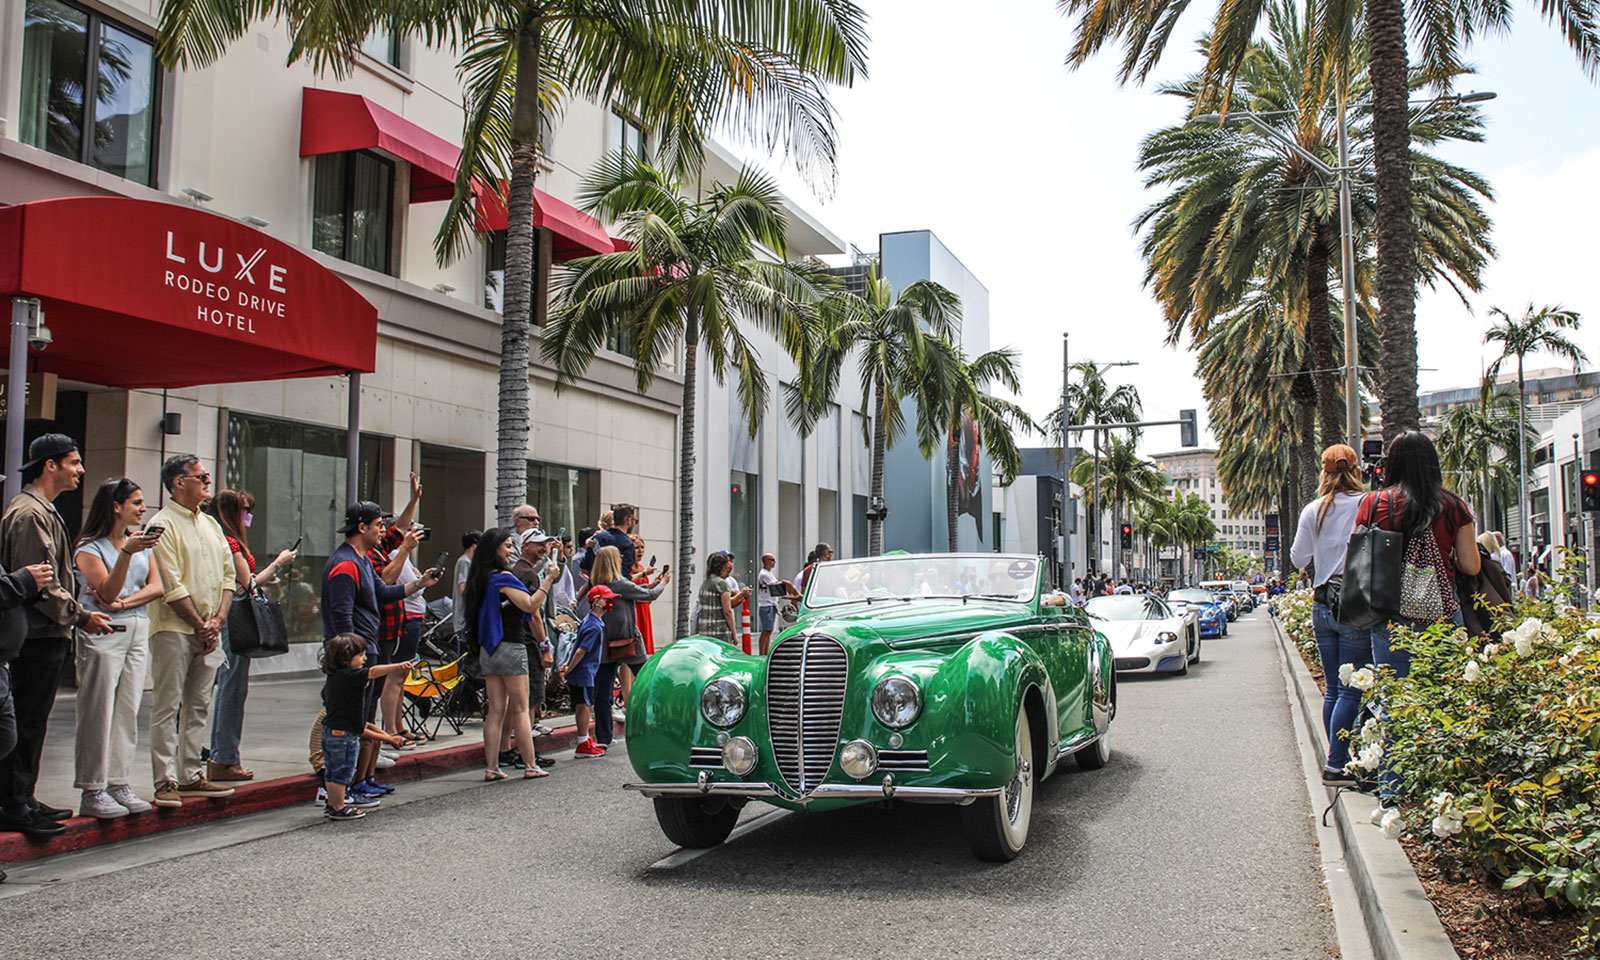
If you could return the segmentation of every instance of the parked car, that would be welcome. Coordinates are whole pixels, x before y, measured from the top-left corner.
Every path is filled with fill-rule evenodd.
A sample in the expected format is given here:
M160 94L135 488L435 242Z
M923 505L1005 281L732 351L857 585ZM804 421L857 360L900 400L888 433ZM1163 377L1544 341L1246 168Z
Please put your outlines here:
M1107 596L1091 598L1083 608L1095 622L1095 626L1110 642L1116 670L1121 673L1146 673L1169 672L1187 675L1190 664L1201 662L1201 641L1197 612L1192 609L1177 610L1158 597L1146 596Z
M1109 733L1118 698L1111 645L1083 611L1041 588L1038 557L1000 554L900 555L817 564L807 578L797 622L776 637L769 657L751 656L713 638L687 637L658 652L641 669L629 698L628 757L641 782L626 785L653 799L658 822L669 840L686 847L710 847L725 841L745 803L755 799L793 810L819 811L891 799L959 805L967 839L977 857L1001 861L1015 858L1027 842L1036 782L1058 771L1070 757L1083 769L1100 769L1112 757Z
M1201 637L1222 637L1227 635L1227 617L1211 591L1203 588L1195 587L1171 591L1166 598L1168 603L1176 607L1184 607L1193 608L1197 613Z

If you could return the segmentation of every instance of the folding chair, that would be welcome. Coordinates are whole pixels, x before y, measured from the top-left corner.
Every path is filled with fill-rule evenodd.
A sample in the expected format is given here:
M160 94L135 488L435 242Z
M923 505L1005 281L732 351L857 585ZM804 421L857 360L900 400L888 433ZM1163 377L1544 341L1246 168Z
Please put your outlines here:
M476 707L463 713L456 705L456 701L467 699L478 701L478 696L463 671L463 662L468 656L464 654L450 663L435 667L421 660L403 684L404 701L403 715L407 725L424 731L430 740L435 739L443 723L449 723L456 734L462 733L462 722L476 712ZM425 724L428 719L434 719L433 731L427 731Z

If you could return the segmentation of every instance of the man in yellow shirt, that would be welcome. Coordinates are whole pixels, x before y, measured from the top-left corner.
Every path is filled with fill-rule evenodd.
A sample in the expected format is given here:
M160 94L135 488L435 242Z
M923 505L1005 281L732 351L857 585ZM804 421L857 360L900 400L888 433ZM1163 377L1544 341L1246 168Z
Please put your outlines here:
M181 806L183 796L222 797L233 795L234 788L216 785L204 778L201 755L217 673L221 663L220 631L232 602L235 583L230 548L218 521L197 509L210 495L211 477L197 457L183 453L166 459L160 476L168 495L168 505L148 522L147 529L162 527L165 531L153 551L165 590L163 598L150 605L150 641L153 696L150 724L156 805L170 807Z

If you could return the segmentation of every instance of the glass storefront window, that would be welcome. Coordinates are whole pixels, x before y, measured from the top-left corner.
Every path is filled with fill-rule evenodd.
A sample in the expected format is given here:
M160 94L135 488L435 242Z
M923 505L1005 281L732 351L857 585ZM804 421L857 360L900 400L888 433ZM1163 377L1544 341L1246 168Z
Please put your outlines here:
M24 17L20 136L22 142L146 185L154 185L159 79L151 41L99 16L58 0L27 0Z
M538 508L544 531L554 535L563 529L575 539L579 529L596 523L600 515L600 471L531 461L528 465L528 503Z
M366 151L322 154L316 157L313 181L313 248L321 252L386 274L390 269L393 208L394 165L392 161Z
M262 564L303 537L296 562L263 590L281 603L292 641L321 642L323 635L320 611L321 578L328 558L343 538L339 532L346 506L346 435L344 430L231 412L227 424L227 457L224 486L250 492L255 498L252 527L247 531L248 546ZM383 474L382 439L364 434L359 442L358 495L389 507L391 480Z
M731 470L730 497L730 543L726 546L734 552L732 574L742 585L755 585L758 568L758 540L760 525L759 479L757 474Z

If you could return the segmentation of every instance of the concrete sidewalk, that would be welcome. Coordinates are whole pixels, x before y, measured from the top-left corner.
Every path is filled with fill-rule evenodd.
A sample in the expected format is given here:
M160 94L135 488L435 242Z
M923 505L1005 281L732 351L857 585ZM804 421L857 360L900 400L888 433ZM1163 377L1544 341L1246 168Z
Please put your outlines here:
M311 800L317 786L308 757L309 731L321 707L322 674L264 678L252 682L246 706L242 752L243 765L255 771L254 781L229 783L238 792L227 799L187 799L181 809L162 809L109 822L73 817L66 835L49 841L28 841L19 834L0 833L0 864L39 857ZM409 781L482 764L482 720L472 720L458 735L447 722L440 725L436 739L402 752L395 767L379 772L379 780ZM77 811L82 794L73 786L76 693L65 689L58 696L46 740L36 796L44 803ZM148 800L154 796L149 744L149 692L140 709L138 745L131 781L136 793ZM538 742L540 752L563 749L576 739L571 715L541 720L556 731ZM432 718L424 726L433 733Z

